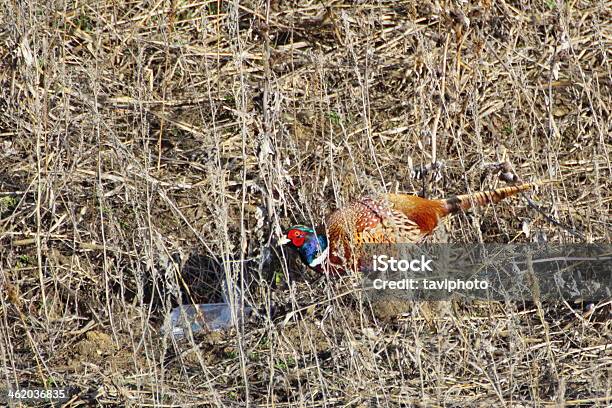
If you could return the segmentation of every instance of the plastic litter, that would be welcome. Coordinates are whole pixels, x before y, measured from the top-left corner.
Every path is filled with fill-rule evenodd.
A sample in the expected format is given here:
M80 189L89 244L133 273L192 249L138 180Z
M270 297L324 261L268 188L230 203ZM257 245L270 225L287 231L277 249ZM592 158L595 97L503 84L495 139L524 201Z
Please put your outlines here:
M241 323L243 319L247 319L253 314L254 310L251 306L247 306L239 288L223 279L222 284L222 302L218 303L194 304L185 304L175 307L170 313L161 329L161 334L170 333L176 339L180 339L186 336L190 328L193 334L203 331L219 331L233 327L236 323L232 317L232 315ZM233 301L229 300L233 297Z
M190 327L194 334L201 331L219 331L233 326L231 305L228 303L209 303L211 304L182 305L174 308L170 314L170 324L172 336L177 339L182 338L186 335ZM242 313L238 308L236 311L236 315L239 320L243 317L248 318L252 312L252 307L245 306Z

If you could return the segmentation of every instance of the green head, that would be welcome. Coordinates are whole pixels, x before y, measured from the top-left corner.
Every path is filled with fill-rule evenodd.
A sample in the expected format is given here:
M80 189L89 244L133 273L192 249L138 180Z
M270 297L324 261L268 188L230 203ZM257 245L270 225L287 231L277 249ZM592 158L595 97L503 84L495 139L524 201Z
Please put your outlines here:
M311 268L315 269L321 265L327 259L329 251L327 237L322 234L318 234L311 228L301 225L297 225L290 228L279 242L282 245L288 245L297 250L303 262L307 264Z

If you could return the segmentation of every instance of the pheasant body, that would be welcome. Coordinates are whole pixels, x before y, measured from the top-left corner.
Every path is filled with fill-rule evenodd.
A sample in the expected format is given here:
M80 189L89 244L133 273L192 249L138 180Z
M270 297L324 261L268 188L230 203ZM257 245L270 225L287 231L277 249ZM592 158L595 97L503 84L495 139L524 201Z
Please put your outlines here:
M350 203L345 207L336 210L329 215L324 225L315 230L302 226L291 227L281 243L290 245L297 249L303 261L313 268L319 270L323 269L324 261L328 260L333 267L352 264L359 261L362 244L370 243L418 243L432 233L438 224L439 220L451 214L471 208L501 201L505 198L534 188L535 182L497 189L491 191L455 196L445 199L432 200L408 194L386 194L375 197L364 197Z

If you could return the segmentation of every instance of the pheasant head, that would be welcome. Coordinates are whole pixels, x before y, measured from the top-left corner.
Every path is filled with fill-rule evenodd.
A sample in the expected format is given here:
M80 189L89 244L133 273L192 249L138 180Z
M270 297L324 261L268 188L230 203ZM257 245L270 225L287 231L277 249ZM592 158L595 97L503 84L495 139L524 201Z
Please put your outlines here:
M327 237L323 234L319 234L311 228L301 225L297 225L292 227L285 233L283 238L278 243L282 245L288 245L297 251L302 261L310 267L314 269L320 268L326 260L328 256L329 250Z

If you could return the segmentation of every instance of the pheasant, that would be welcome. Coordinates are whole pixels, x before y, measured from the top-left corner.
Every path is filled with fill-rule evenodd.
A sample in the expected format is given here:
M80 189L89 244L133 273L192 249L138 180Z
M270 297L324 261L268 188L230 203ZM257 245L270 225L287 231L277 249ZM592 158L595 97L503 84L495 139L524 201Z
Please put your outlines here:
M293 225L278 242L282 245L288 245L298 251L301 260L311 268L319 272L325 270L325 263L329 262L331 268L337 271L345 265L344 261L355 262L362 245L368 243L419 243L432 233L441 219L451 214L492 203L497 203L506 198L531 189L542 183L527 183L501 188L491 191L479 192L442 199L431 200L408 194L386 194L375 197L363 197L331 213L324 224L315 230L305 225Z

